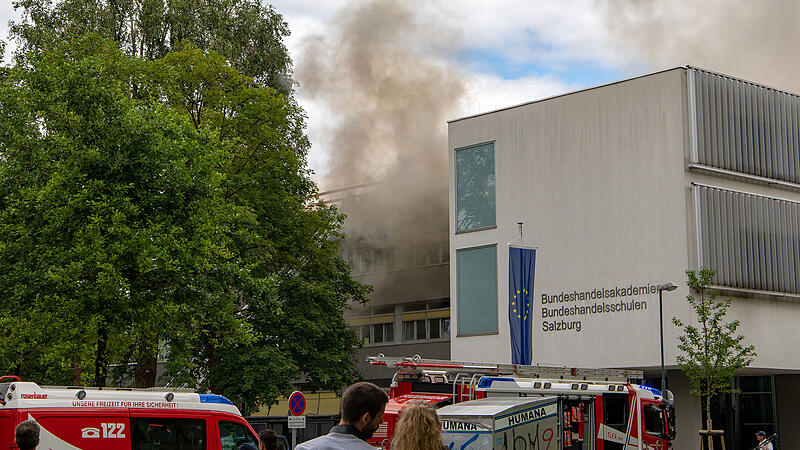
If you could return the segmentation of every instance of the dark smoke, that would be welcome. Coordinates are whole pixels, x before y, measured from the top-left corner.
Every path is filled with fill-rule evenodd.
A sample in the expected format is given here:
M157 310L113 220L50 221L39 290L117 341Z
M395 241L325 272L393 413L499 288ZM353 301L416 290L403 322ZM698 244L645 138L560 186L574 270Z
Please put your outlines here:
M446 120L455 116L458 103L465 91L462 77L453 67L441 62L435 53L443 50L442 42L454 42L454 36L440 23L426 23L425 15L405 3L378 0L358 3L341 11L329 28L307 41L296 70L297 79L304 94L324 104L333 115L329 120L335 124L328 141L330 167L320 185L321 190L339 189L366 183L376 183L367 188L358 190L358 198L347 198L347 192L341 194L345 199L339 207L349 216L345 230L350 236L377 242L411 243L429 238L446 241L448 210L448 182Z
M792 0L780 0L763 2L739 0L713 1L680 0L674 1L651 0L613 0L600 3L617 45L627 49L633 45L634 59L643 59L658 67L693 65L782 89L800 92L800 80L797 76L798 60L794 52L800 46L799 3Z

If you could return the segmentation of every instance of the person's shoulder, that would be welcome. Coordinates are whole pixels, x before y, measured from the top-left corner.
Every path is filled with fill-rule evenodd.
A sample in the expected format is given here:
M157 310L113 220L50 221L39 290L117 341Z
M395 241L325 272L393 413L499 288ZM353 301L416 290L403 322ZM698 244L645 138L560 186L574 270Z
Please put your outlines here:
M297 446L295 450L328 450L355 449L372 450L375 448L364 441L352 435L336 433L330 433L305 442Z

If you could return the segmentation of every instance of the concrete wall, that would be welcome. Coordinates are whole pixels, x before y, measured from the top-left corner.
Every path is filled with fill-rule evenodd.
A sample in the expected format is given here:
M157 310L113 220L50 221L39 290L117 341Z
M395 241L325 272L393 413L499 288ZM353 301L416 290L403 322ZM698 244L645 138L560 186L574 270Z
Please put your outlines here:
M698 430L705 428L702 424L702 408L701 399L694 395L690 394L688 380L684 374L678 370L668 371L669 389L675 395L676 425L677 435L672 447L675 449L690 449L697 448L699 435Z

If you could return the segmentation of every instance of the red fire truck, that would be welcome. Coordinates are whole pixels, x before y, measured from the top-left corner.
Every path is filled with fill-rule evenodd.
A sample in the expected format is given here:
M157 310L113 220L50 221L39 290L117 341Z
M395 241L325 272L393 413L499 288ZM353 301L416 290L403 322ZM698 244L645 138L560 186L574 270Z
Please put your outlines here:
M258 444L254 430L242 417L238 409L227 399L218 395L200 394L186 390L165 388L153 389L118 389L75 387L44 387L31 382L20 381L18 377L0 377L0 448L15 449L14 429L18 423L32 418L41 426L39 449L67 450L78 449L100 450L105 449L197 448L216 450L237 450L245 443Z
M452 449L475 449L484 448L505 449L528 448L560 450L630 450L669 449L675 436L673 395L668 391L662 394L659 390L632 382L644 379L642 370L591 369L429 360L419 358L385 357L381 355L367 358L371 364L395 370L390 389L390 400L381 426L370 443L387 448L404 405L416 400L429 403L438 408L442 420L445 445ZM518 440L523 433L527 440Z

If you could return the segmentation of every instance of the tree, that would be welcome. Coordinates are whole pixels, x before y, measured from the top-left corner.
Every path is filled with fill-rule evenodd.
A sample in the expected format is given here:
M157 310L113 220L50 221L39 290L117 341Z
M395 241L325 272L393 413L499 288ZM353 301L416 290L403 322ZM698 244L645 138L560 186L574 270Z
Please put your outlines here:
M241 73L252 78L260 85L273 87L286 95L291 92L291 60L282 39L290 34L286 21L270 5L264 6L257 0L57 0L54 5L51 0L14 0L14 7L22 9L23 19L11 25L10 32L20 42L19 55L54 47L57 43L92 32L113 40L128 55L150 60L163 58L170 52L181 50L188 42L203 50L213 50L225 56Z
M690 392L704 399L706 408L706 422L709 430L712 426L711 413L711 397L717 394L732 391L731 381L737 370L748 366L756 356L754 345L744 346L744 336L735 334L740 324L738 320L726 322L725 318L731 299L717 300L718 292L708 289L716 272L708 268L702 268L697 271L690 270L686 272L688 279L687 285L700 295L698 299L691 295L686 297L693 310L699 327L686 323L674 316L672 320L674 324L682 329L683 333L679 338L680 343L678 347L684 354L677 356L677 361L690 383Z
M341 316L349 301L364 302L367 288L351 279L348 266L337 256L342 217L334 208L316 205L316 189L304 165L308 143L303 133L304 113L280 92L259 85L230 66L220 54L191 47L151 62L131 57L118 50L115 43L90 34L36 54L22 55L26 62L4 71L0 82L0 307L15 314L0 317L0 347L14 351L0 353L0 366L43 382L104 384L110 362L116 377L135 377L141 386L154 383L157 357L168 359L166 381L205 388L230 396L246 413L291 391L291 382L304 374L312 387L335 389L356 377L353 348L358 341ZM131 373L129 362L136 362L137 373Z

